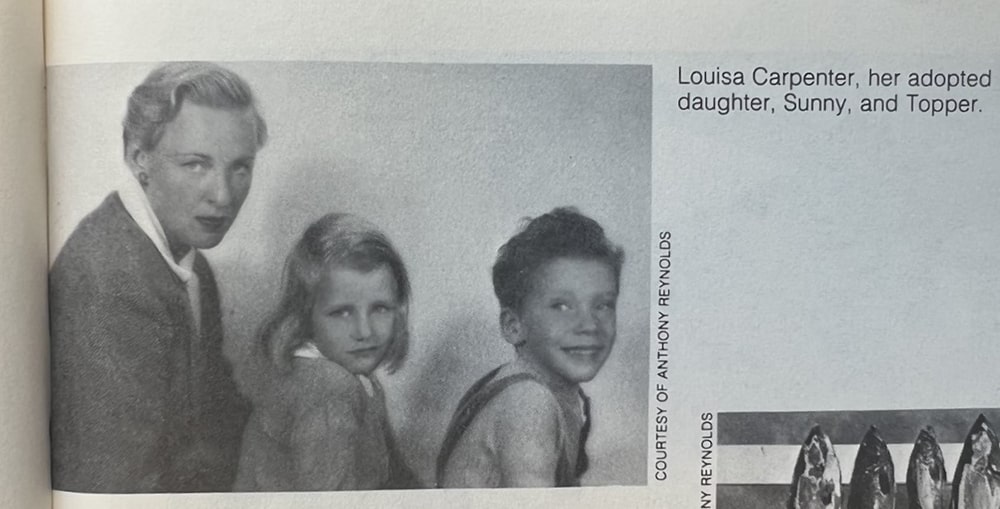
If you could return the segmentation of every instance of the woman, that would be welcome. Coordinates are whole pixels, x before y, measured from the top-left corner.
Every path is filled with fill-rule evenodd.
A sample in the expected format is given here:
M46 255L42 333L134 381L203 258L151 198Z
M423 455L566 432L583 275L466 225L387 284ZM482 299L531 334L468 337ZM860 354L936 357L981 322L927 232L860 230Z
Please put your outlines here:
M238 393L223 355L219 296L211 268L198 250L214 247L223 239L249 191L255 155L266 139L266 129L248 85L237 74L209 63L172 63L158 67L132 92L124 125L125 160L134 178L133 185L112 194L79 224L59 254L49 274L52 356L52 438L53 488L61 490L99 492L229 491L234 480L240 437L249 409Z

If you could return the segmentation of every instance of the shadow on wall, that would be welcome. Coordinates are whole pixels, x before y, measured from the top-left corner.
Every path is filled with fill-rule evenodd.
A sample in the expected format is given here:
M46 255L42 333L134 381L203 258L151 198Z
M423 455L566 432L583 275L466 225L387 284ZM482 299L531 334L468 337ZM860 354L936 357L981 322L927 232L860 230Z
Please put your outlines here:
M394 422L407 460L425 486L433 486L435 479L436 460L447 427L459 400L469 386L489 368L481 368L485 363L495 359L496 355L483 355L482 349L475 347L482 341L503 342L498 338L483 332L486 324L476 320L469 310L457 310L441 327L441 336L430 341L419 352L422 360L414 371L389 382L393 388L391 406L399 411Z

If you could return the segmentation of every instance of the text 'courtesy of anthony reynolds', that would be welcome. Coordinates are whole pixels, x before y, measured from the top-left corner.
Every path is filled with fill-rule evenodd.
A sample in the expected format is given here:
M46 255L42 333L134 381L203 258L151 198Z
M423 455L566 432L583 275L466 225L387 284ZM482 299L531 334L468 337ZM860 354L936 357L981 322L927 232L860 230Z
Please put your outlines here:
M680 65L676 67L674 80L680 91L674 99L678 111L724 115L739 114L852 116L882 114L950 119L981 113L991 105L992 69L963 69L925 68L903 69L869 67L857 68L831 68L820 65L809 68L780 68L764 65L751 65L742 67Z
M671 280L672 263L671 256L671 232L663 230L657 233L655 300L652 313L654 334L653 357L654 374L652 384L654 402L652 415L653 443L653 478L657 481L666 481L668 477L668 454L667 439L669 427L668 411L669 393L668 389L669 375Z

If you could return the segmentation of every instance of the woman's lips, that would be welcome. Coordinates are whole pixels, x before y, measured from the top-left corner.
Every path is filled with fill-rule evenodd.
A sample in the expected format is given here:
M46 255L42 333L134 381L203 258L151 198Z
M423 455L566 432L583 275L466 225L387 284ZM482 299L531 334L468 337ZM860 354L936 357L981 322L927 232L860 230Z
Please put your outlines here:
M229 219L227 216L196 216L195 219L209 231L217 231L226 227L228 223Z

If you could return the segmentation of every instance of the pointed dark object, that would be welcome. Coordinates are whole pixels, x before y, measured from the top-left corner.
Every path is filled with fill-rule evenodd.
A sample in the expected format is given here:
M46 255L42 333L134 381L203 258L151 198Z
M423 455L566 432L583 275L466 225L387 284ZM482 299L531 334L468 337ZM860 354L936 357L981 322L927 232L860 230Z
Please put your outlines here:
M909 503L909 509L945 509L947 502L947 492L946 488L947 476L942 451L936 439L936 435L932 427L928 426L919 432L909 459L907 474L907 491Z
M788 509L839 509L841 500L841 474L839 462L829 438L824 434L818 424L811 429L800 450L796 464L787 505Z
M893 509L895 502L895 491L894 468L891 456L887 447L876 427L872 426L865 435L859 447L852 474L847 509Z
M1000 509L1000 448L997 437L985 415L980 414L967 435L956 469L952 485L952 509Z

